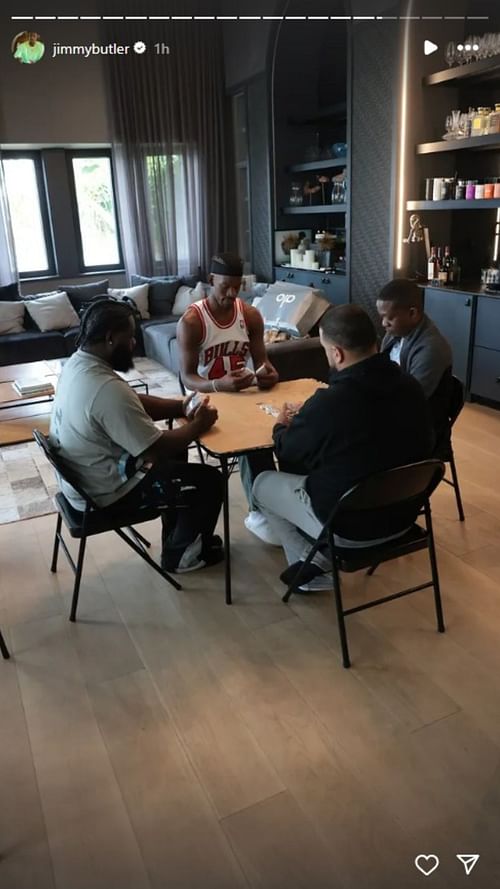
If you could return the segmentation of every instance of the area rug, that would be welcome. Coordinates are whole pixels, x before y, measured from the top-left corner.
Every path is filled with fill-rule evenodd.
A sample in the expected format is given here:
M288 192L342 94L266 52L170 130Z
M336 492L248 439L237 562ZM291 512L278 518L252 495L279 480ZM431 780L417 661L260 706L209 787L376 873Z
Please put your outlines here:
M53 498L57 488L54 472L34 441L0 448L0 524L4 524L48 514L55 512ZM178 397L180 393L177 377L158 363L147 358L137 358L135 364L136 374L148 384L150 394L162 397Z

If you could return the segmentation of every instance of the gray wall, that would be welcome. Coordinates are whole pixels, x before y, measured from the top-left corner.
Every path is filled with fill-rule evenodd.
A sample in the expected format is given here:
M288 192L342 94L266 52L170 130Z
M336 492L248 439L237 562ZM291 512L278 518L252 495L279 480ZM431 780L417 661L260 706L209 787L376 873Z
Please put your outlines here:
M226 86L228 91L262 73L266 70L269 43L275 26L270 22L259 22L235 23L226 22L224 26L224 55ZM274 14L271 9L268 14Z
M110 142L102 62L101 57L63 56L51 59L52 42L85 44L100 40L98 23L36 22L37 30L46 45L46 56L36 65L23 65L13 59L4 45L18 32L27 29L23 22L13 26L3 11L1 23L3 35L9 35L1 41L3 50L0 54L0 142L14 144L97 144Z
M392 275L392 224L393 202L392 188L394 129L396 106L396 70L398 54L399 23L385 22L353 26L352 42L351 229L350 243L351 289L351 300L361 305L374 316L376 293Z
M271 120L270 50L277 25L269 22L228 23L223 26L226 88L229 94L241 90L245 92L247 103L248 127L248 144L251 208L250 224L251 228L252 270L260 280L273 280L272 234L273 230ZM279 0L272 3L266 2L265 7L252 9L252 14L271 14L282 5ZM240 4L232 4L228 14L245 13Z

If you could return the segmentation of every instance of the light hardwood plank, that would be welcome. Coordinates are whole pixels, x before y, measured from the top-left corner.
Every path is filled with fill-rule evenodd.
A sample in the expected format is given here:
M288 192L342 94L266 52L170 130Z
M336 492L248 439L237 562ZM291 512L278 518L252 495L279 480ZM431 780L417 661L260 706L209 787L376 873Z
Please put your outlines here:
M332 885L340 889L344 885L337 878L333 883L334 859L330 850L310 824L292 796L286 791L223 820L223 827L242 864L246 875L252 887L261 887L267 889L312 889L332 889Z
M13 631L14 649L36 775L39 787L57 889L121 889L125 886L149 889L149 879L112 768L92 711L71 639L71 628L63 618L50 618L17 625Z
M401 875L401 862L410 860L414 848L406 831L388 817L381 819L378 800L369 799L364 785L354 776L349 755L340 752L331 745L329 734L304 697L297 692L255 637L243 646L223 651L212 649L209 654L210 663L217 672L239 712L274 766L281 779L330 849L335 858L335 877L343 886L379 889L382 874L387 885L397 885ZM398 847L398 860L387 856L387 849Z
M184 637L169 647L171 662L169 666L153 673L155 683L180 735L200 779L212 801L220 818L252 805L285 789L271 764L237 712L205 656L200 636Z
M2 802L0 808L0 889L30 889L34 886L40 889L54 889L55 884L40 797L34 767L32 753L17 676L16 661L12 658L9 662L1 662L0 695L0 793Z
M144 671L116 680L93 686L90 692L97 721L103 735L147 869L152 888L161 889L167 884L177 889L203 886L209 889L229 889L246 885L237 862L180 743L170 720L148 674Z

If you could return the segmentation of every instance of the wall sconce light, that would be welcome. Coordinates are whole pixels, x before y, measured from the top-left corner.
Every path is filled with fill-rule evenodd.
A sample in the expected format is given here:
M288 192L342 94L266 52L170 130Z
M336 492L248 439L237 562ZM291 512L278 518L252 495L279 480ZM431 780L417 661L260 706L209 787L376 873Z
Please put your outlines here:
M396 204L396 250L395 265L397 271L403 267L403 251L406 205L406 148L408 121L408 98L409 62L410 32L413 0L408 0L406 16L403 27L403 35L401 61L401 83L399 119L397 175Z

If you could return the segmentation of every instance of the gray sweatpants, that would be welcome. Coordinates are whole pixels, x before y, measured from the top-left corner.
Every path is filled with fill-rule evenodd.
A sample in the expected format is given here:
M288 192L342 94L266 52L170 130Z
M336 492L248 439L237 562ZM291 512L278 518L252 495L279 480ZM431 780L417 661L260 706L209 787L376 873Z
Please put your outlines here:
M254 483L252 496L256 507L265 515L275 535L280 541L289 564L305 560L312 545L300 534L298 528L316 541L324 525L314 512L309 496L305 488L307 476L280 472L262 472ZM362 548L383 543L403 535L409 529L405 529L387 537L361 541L349 540L335 535L335 543L340 546L352 548ZM323 570L327 571L331 570L331 561L318 551L312 561Z
M254 483L252 496L255 505L266 517L273 532L280 541L289 564L305 560L312 545L298 532L299 528L316 541L324 525L314 513L309 496L305 488L306 476L280 472L262 472ZM319 552L312 559L323 570L330 570L330 561Z

